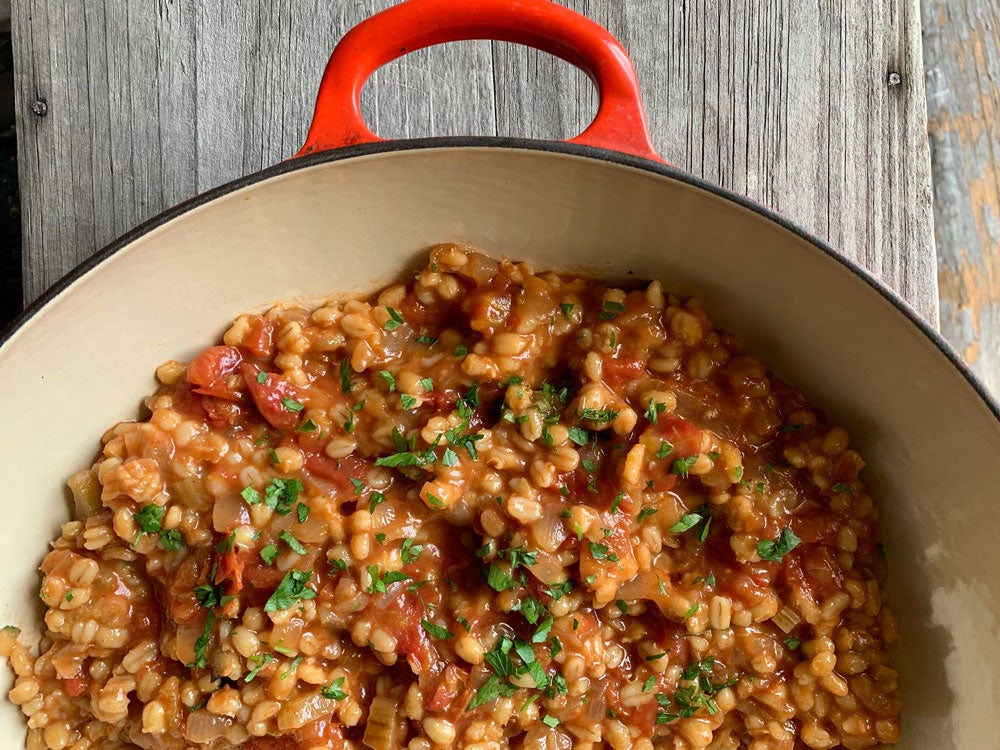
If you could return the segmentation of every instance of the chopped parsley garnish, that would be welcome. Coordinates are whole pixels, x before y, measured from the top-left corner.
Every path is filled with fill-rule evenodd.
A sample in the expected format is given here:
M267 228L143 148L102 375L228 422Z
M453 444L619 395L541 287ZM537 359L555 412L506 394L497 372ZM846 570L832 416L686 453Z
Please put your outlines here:
M380 370L377 374L387 385L390 393L396 390L396 383L395 378L392 373L387 370Z
M544 606L533 597L529 596L516 603L513 609L520 612L530 625L535 625L546 612Z
M559 307L560 307L565 318L569 321L572 312L575 306L573 303L560 303Z
M223 595L223 584L215 584L207 583L196 587L193 590L195 597L201 606L210 609L217 607L224 606L234 598L230 596Z
M161 522L165 511L163 507L153 504L149 504L144 506L138 511L133 514L133 519L138 527L143 533L150 534L158 533L161 529Z
M654 455L654 457L660 459L665 458L670 455L673 451L673 446L670 442L666 441L661 441L660 446Z
M322 697L332 700L339 701L347 697L347 695L342 689L345 679L344 677L339 677L331 682L331 684L322 688L321 693Z
M467 706L467 710L471 710L491 702L502 696L509 697L514 694L516 688L498 675L494 674L489 677L480 687L469 702Z
M688 609L683 618L685 621L691 618L695 614L696 614L699 608L699 604L696 602Z
M714 587L716 584L716 578L714 572L710 572L705 579L705 584L710 587Z
M642 692L648 692L652 688L655 683L656 675L654 674L649 677L642 685Z
M265 546L259 551L259 555L262 561L268 566L272 565L278 554L278 549L277 545L272 543Z
M270 449L268 454L270 462L275 465L280 464L280 460L275 450L274 449Z
M670 527L669 532L678 534L683 533L690 529L700 526L698 536L699 540L703 542L707 539L712 520L711 513L709 506L705 505L696 510L686 514L676 523Z
M349 394L352 388L351 377L351 370L349 362L345 359L341 363L339 367L339 373L342 392L345 394Z
M698 460L698 455L691 456L682 458L678 458L673 461L670 468L669 473L686 479L689 475L690 470Z
M467 633L471 631L471 625L468 620L460 616L456 616L455 618L458 623L465 629Z
M557 600L569 594L575 586L574 582L568 579L567 580L559 583L551 583L543 592L547 594L554 600Z
M252 682L264 666L269 663L275 661L275 656L266 653L249 657L249 661L255 665L245 677L243 682L247 683Z
M578 427L569 427L567 431L569 439L578 446L586 446L590 439L590 434L586 429Z
M424 388L424 390L429 392L434 390L434 386L432 378L427 377L419 380L420 385Z
M447 640L455 637L456 634L445 628L427 620L421 620L421 624L424 630L432 637L439 640Z
M619 313L624 312L626 308L624 304L611 300L605 300L603 304L602 310L597 316L602 320L613 320Z
M843 483L839 482L834 484L832 488L834 492L846 494L853 494L853 488Z
M619 410L605 409L599 410L591 408L585 408L577 411L577 415L580 419L597 423L608 423L617 418L619 414Z
M396 453L376 459L376 465L390 468L412 466L423 466L438 460L433 446L425 451L415 451L413 443L404 438L394 428L393 437L397 449Z
M279 538L285 542L296 554L304 555L308 552L299 540L286 530L284 530L278 533Z
M428 503L431 507L436 508L441 508L445 507L444 501L435 495L429 492L425 492L425 496Z
M254 505L259 504L262 500L260 493L251 486L247 485L241 492L241 496L248 505Z
M272 478L264 490L263 503L276 513L283 516L290 514L304 487L299 479L290 479Z
M257 373L256 378L256 382L259 384L263 384L267 382L268 377L267 373L261 370Z
M442 466L449 467L455 466L458 462L458 456L451 447L446 447L442 455L441 460Z
M512 589L518 585L516 580L506 573L501 568L494 564L491 564L487 573L487 584L496 591L500 592Z
M305 433L310 433L318 431L318 426L310 417L304 422L296 427L296 432Z
M799 545L801 540L794 534L790 528L784 528L780 533L777 541L764 540L757 543L756 550L761 559L767 561L780 562L786 554Z
M404 410L408 411L414 408L417 403L417 398L411 395L403 393L400 396L401 405Z
M619 492L613 500L610 509L610 513L614 514L618 512L619 506L621 501L624 497L624 492Z
M427 346L431 346L438 342L438 338L426 335L421 335L416 339L418 343L423 344Z
M552 728L556 727L560 724L560 720L554 716L550 715L545 715L547 716L542 717L541 722Z
M304 408L303 404L295 400L288 397L282 398L282 404L286 410L295 413L302 411Z
M348 565L345 560L339 558L327 559L327 561L330 566L329 574L332 575L336 573L343 572L348 570Z
M160 532L160 544L165 550L174 551L184 548L184 543L181 531L177 529L172 530L164 530Z
M296 507L296 517L297 521L301 524L305 522L308 518L310 514L310 507L306 504L299 502Z
M211 639L212 627L215 617L211 609L207 614L203 630L201 634L194 644L195 656L195 661L189 664L185 665L189 668L205 668L207 665L207 648Z
M781 641L791 650L797 650L801 645L801 640L796 638L788 638Z
M590 552L595 560L607 560L611 562L618 562L619 558L615 554L610 552L608 546L592 542L589 545Z
M419 557L423 549L423 545L417 545L413 543L413 539L408 538L403 541L401 548L401 558L404 564L410 564L416 561Z
M645 415L647 419L651 424L656 425L658 421L658 416L666 410L666 404L662 402L658 402L650 399L645 412Z
M521 546L509 549L505 553L511 563L512 569L518 566L529 567L535 565L537 556L537 552L529 552L526 547Z
M380 576L380 571L377 565L369 565L367 568L371 578L371 582L367 590L368 593L387 593L387 586L409 579L410 577L400 571L388 571L384 574Z
M366 399L364 399L348 409L347 418L343 424L343 428L347 434L353 434L356 426L356 413L362 409L363 409L366 404Z
M289 665L288 669L280 675L280 679L284 680L295 672L300 664L304 660L304 656L300 655L295 657Z
M376 508L381 504L387 500L382 492L374 491L369 495L369 510L370 514L374 514Z
M383 545L387 537L385 533L377 533L374 535L376 540L379 545Z
M455 348L454 353L455 357L465 357L468 353L468 349L465 345L461 344Z
M395 330L404 324L405 320L402 314L398 311L391 307L387 307L386 310L389 315L389 319L383 326L386 331L391 331Z
M628 610L628 604L623 599L617 599L615 604L619 611L623 614L627 614Z
M269 612L287 609L300 600L309 600L315 598L316 592L308 588L306 584L310 581L312 573L308 571L290 570L285 575L274 592L265 603L264 611Z
M133 514L133 519L140 531L137 533L133 544L137 543L142 533L159 535L160 546L169 551L176 551L184 547L183 536L178 529L166 530L162 529L162 520L165 513L165 508L154 504L148 504Z

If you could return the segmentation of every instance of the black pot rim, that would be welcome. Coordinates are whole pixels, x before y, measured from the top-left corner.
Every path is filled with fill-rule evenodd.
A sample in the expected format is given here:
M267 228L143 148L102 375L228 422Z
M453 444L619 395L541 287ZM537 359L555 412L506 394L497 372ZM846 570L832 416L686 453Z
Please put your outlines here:
M22 327L79 278L144 235L185 213L231 193L267 179L316 165L376 154L426 149L479 148L512 149L567 154L630 167L668 177L700 189L745 208L795 234L820 252L849 270L894 307L930 340L974 390L999 423L1000 404L940 332L927 323L904 299L859 264L836 251L830 244L761 204L667 164L619 152L560 141L547 141L518 138L475 136L461 136L392 140L354 145L307 155L285 161L199 194L156 215L104 247L70 271L22 311L0 334L0 349Z

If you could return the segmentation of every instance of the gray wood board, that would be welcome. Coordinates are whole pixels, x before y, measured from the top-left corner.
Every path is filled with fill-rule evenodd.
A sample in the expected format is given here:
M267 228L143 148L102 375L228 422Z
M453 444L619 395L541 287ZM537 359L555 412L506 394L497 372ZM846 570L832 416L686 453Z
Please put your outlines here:
M939 267L941 323L942 331L993 391L1000 394L1000 86L1000 2L996 0L924 0L924 39Z
M845 0L841 2L702 0L663 3L644 0L571 0L570 5L608 27L632 54L642 82L654 138L661 153L676 165L771 206L858 260L901 293L928 321L937 321L937 297L918 0ZM147 218L189 196L288 157L302 144L324 60L343 31L390 3L280 0L259 5L212 2L101 0L14 0L20 168L24 206L26 298L32 299L96 249ZM365 91L364 104L374 130L387 137L459 134L497 134L546 138L567 137L581 130L597 108L594 89L584 76L559 60L505 43L469 42L417 52L382 69ZM32 112L41 99L47 104L45 117Z

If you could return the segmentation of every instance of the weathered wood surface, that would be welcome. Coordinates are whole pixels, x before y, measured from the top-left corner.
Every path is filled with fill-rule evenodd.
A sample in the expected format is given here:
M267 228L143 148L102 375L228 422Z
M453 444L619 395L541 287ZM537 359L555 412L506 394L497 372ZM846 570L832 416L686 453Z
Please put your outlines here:
M1000 83L1000 2L996 0L924 0L924 39L938 247L941 321L942 330L995 393L1000 393Z
M269 3L103 0L14 0L21 175L25 228L25 290L29 300L97 248L151 215L193 194L288 157L302 142L322 67L334 42L351 26L386 5L387 1L276 0ZM938 318L918 0L849 0L805 4L798 0L654 2L643 0L570 0L569 4L607 26L628 48L641 75L656 145L674 163L774 207L860 261L904 295L929 321ZM557 137L579 132L596 108L593 88L580 73L546 56L504 44L483 42L454 45L413 54L381 71L366 93L365 104L373 127L385 137L467 133Z

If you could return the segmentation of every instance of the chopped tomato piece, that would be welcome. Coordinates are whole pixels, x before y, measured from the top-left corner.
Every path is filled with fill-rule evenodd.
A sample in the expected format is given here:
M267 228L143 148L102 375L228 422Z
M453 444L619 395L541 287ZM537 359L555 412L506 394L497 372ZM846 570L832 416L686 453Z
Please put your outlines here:
M703 430L691 422L680 417L660 415L655 429L674 447L670 458L687 457L697 454L700 450Z
M626 383L639 377L645 369L646 364L645 360L629 359L607 358L602 361L603 380L610 388L618 390Z
M274 352L273 338L274 324L260 315L248 316L249 329L243 338L241 346L258 357L271 357Z
M225 346L214 346L204 350L193 359L187 368L186 377L196 393L239 402L243 397L240 380L236 375L244 359L237 348Z
M305 469L320 478L331 482L340 489L354 491L354 484L349 480L354 479L361 481L365 479L370 463L352 455L335 460L323 455L312 454L307 456L305 460Z
M257 408L268 423L281 430L293 430L300 421L299 411L288 406L303 403L303 393L299 387L273 374L265 373L256 367L248 364L243 364L241 371L244 382Z
M79 697L86 692L88 685L87 681L80 673L72 677L63 679L63 683L67 693L70 697L75 698Z
M457 664L452 663L447 666L442 674L441 680L426 708L435 712L441 712L450 706L464 687L465 682L468 676Z

